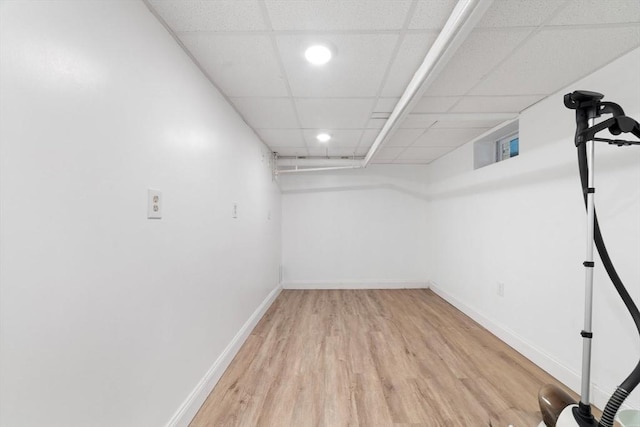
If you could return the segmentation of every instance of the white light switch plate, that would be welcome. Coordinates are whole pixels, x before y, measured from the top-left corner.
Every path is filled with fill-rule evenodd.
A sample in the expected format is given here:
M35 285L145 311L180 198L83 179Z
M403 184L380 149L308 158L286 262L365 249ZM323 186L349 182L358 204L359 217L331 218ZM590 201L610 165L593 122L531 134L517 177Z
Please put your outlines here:
M158 190L148 189L148 219L162 219L162 193Z

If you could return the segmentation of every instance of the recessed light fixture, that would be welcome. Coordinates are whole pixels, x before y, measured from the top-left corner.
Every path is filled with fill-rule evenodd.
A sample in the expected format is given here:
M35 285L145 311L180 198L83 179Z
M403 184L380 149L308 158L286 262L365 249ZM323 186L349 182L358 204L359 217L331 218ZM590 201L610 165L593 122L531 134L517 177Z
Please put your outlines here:
M326 143L331 139L331 135L330 135L327 133L321 133L316 136L316 137L318 141L322 143Z
M316 65L323 65L330 61L332 57L332 51L327 46L318 44L319 45L313 45L306 49L305 53L305 57L311 64Z

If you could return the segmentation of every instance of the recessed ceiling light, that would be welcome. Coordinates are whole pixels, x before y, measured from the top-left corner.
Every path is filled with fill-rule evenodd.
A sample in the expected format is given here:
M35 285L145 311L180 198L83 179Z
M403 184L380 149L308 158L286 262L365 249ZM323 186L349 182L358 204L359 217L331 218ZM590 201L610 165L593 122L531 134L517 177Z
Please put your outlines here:
M316 136L316 137L319 142L324 143L328 142L331 138L331 137L332 136L327 133L321 133Z
M332 57L332 53L330 49L326 46L322 45L313 45L308 48L305 52L305 57L311 64L318 65L323 65L330 61Z

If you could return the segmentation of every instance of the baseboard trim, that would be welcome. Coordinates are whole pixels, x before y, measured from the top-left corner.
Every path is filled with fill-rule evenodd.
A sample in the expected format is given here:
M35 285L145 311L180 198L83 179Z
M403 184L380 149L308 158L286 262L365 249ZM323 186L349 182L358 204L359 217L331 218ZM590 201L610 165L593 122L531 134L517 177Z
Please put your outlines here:
M187 427L193 419L202 405L221 377L252 331L282 290L282 286L278 285L275 289L273 289L265 299L245 323L197 385L166 425L166 427Z
M324 281L291 281L282 283L283 289L315 290L326 289L339 289L346 290L369 289L417 289L428 288L429 284L425 280L406 281L402 280L396 281L392 281L378 280L374 281L352 280Z
M531 343L507 327L492 320L455 296L445 291L433 282L429 282L429 286L432 291L485 328L501 340L514 349L576 393L580 394L580 374L557 360L551 355ZM596 384L592 384L591 400L598 408L603 409L611 394L614 390L605 391ZM626 402L621 409L635 409ZM537 396L532 396L533 400Z

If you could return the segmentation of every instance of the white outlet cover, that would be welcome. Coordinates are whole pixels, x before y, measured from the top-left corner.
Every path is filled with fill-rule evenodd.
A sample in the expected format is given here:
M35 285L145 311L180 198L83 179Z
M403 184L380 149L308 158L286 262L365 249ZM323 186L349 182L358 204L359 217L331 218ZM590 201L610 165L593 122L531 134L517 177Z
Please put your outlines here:
M148 219L162 219L162 195L161 191L152 189L148 189L148 211L147 215Z

